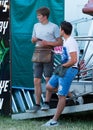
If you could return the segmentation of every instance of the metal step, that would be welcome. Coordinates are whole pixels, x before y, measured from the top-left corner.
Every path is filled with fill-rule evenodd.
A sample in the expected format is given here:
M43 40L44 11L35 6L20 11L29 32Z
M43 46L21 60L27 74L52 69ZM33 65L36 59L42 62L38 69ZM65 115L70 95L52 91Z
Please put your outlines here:
M31 108L35 103L34 88L19 87L14 87L13 85L12 90L12 113L15 113L26 112L27 109L31 109ZM41 100L41 106L43 101L44 103L44 97L42 93Z
M12 90L12 119L21 119L36 118L48 116L50 116L54 115L54 114L56 110L55 108L56 108L58 100L57 93L55 97L55 94L53 99L52 97L51 100L50 110L45 112L43 111L37 111L39 112L32 114L34 113L27 113L26 111L27 109L31 109L32 107L35 103L35 101L34 88L27 88L23 87L22 89L22 87L18 88L17 87L13 87ZM65 107L65 108L62 114L72 113L76 112L80 112L93 110L93 100L91 101L85 102L84 104L80 105L76 105L74 104L70 106L70 105ZM86 93L79 93L81 94L76 97L87 95L90 94L92 94L92 100L93 98L93 91L88 92L90 93L84 92ZM43 94L42 93L41 100L41 105L42 105L45 99L45 95ZM73 81L73 84L76 85L75 87L79 84L75 83L77 81ZM82 83L84 82L79 82L81 86L79 87L82 87ZM91 82L87 83L87 85L91 84ZM86 99L89 100L90 100L90 98ZM69 101L71 100L73 99L69 99Z
M36 113L24 113L12 114L12 119L20 120L23 119L30 119L43 117L50 116L54 115L56 111L56 109L51 109L47 111L42 111L40 110ZM89 104L78 105L74 106L69 106L65 107L64 112L63 110L62 114L73 113L80 112L89 111L93 111L93 103L89 103Z

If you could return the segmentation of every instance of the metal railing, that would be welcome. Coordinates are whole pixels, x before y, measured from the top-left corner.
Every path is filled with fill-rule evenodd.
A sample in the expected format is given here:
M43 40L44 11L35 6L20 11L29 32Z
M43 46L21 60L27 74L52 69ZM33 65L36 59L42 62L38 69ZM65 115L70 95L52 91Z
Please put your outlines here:
M35 101L34 88L29 88L23 87L25 88L19 87L19 88L15 86L13 86L12 89L12 112L15 113L22 113L26 112L26 110L31 108L34 105ZM90 78L88 79L92 81L91 86L92 84L92 94L93 92L93 65L90 65L90 67L85 69L86 70L82 69L80 71L80 80L84 81L86 85L86 81L84 80L88 80L86 79ZM88 41L88 43L87 47L85 49L81 59L79 60L84 60L85 54L89 45L90 42L89 41L93 41L93 37L76 37L76 40L79 41ZM54 67L55 66L60 63L60 55L56 55L55 53ZM44 101L44 97L45 98L43 94L42 93L41 100L41 105ZM86 61L86 65L88 64L90 60L93 56L93 54L91 54L91 55L87 62ZM81 93L77 96L81 96L87 94L87 90L85 93ZM87 72L88 75L87 76L82 74L86 73ZM88 73L91 72L90 74Z

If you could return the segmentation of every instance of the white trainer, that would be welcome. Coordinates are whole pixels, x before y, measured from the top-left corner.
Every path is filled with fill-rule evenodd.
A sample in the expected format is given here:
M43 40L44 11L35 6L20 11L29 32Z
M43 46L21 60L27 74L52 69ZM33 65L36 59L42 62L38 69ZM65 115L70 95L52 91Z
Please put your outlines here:
M73 90L71 93L73 94L73 99L74 103L79 104L84 104L84 101L82 96L78 96L80 95L78 91L77 90Z
M52 119L49 120L49 121L42 125L43 126L52 126L50 127L58 126L60 124L58 122Z

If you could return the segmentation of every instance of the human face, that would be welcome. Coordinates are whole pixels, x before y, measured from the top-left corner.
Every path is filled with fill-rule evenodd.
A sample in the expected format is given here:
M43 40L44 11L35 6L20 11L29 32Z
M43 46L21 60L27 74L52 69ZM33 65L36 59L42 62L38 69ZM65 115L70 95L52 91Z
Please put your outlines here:
M46 16L44 16L41 14L37 14L37 19L38 17L39 22L44 23L45 19L46 21Z

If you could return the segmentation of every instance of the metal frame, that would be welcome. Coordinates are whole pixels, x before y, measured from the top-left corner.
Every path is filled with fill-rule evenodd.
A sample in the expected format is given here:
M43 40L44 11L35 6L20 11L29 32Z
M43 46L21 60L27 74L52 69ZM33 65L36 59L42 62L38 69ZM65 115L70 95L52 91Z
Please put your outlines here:
M56 110L56 108L53 108L48 111L44 112L45 111L37 111L39 112L32 114L34 113L27 113L26 110L31 108L34 105L35 101L34 92L34 88L18 87L14 87L16 86L12 87L12 119L25 119L36 118L50 116L54 115L54 114ZM79 96L78 94L76 98L81 96L85 97L83 96L91 95L93 100L93 65L91 65L88 69L84 70L80 70L80 74L81 74L79 82L77 79L73 80L73 82L72 82L70 91L72 91L72 90L77 88L79 92ZM79 112L88 111L93 111L93 101L89 101L88 103L85 102L84 104L80 105L66 106L63 112L61 113L64 114ZM77 42L78 41L82 41L83 40L88 41L88 43L86 47L83 55L82 56L81 60L83 60L85 56L85 54L89 45L90 41L93 41L93 37L76 37ZM88 80L87 78L82 76L82 73L87 72L91 71L89 72L91 72L90 78ZM45 99L45 91L43 91L41 98L41 106L44 101ZM55 59L55 67L56 65L56 64L60 62L59 58L57 56ZM93 53L88 60L86 65L87 65L89 61L93 56ZM73 100L72 98L70 99L69 97L69 100ZM68 101L68 98L67 99ZM55 105L55 102L54 103Z

